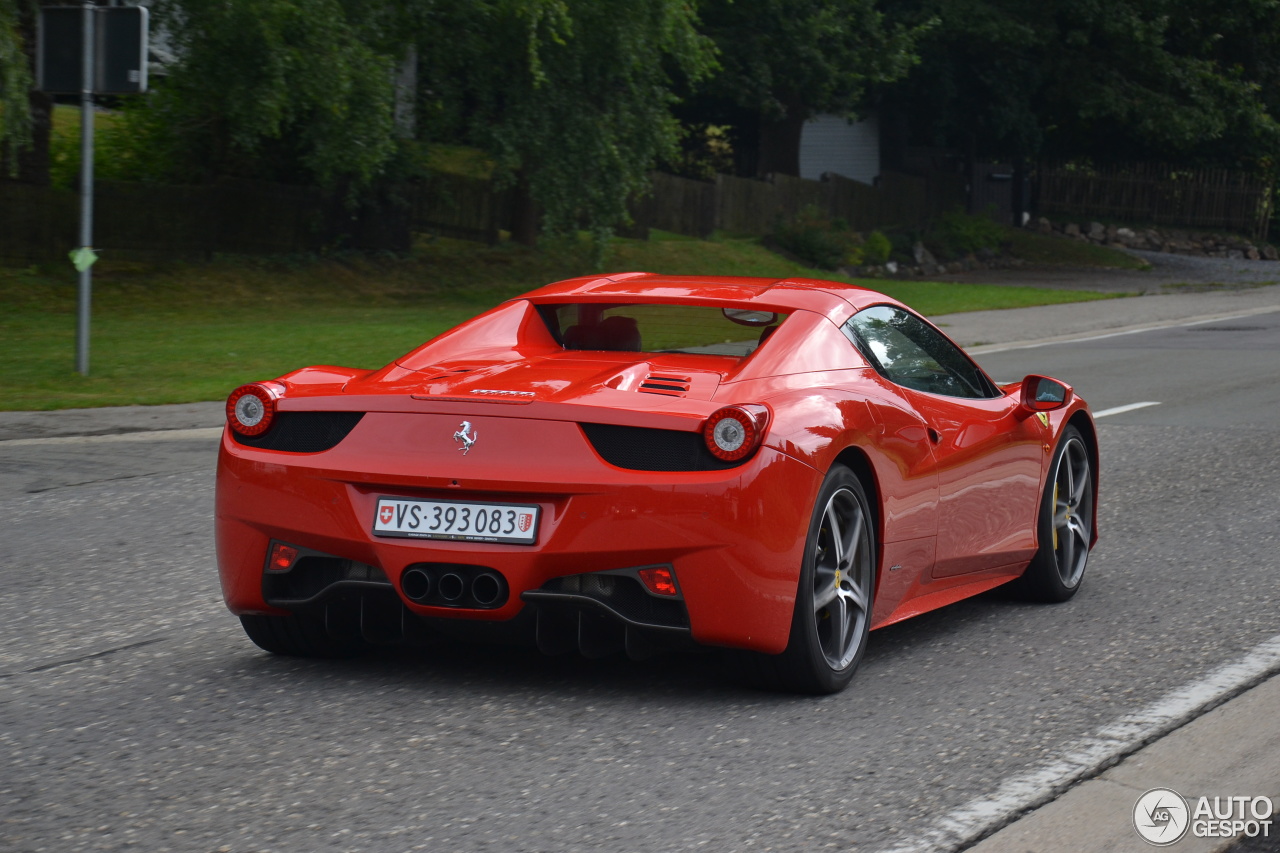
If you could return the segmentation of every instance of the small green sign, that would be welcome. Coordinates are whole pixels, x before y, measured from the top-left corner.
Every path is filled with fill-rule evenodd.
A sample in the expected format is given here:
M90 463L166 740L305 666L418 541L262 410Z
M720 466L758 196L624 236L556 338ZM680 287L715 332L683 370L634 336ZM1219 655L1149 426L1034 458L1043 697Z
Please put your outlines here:
M98 255L89 247L81 247L70 251L69 256L77 272L83 272L89 269L98 259Z

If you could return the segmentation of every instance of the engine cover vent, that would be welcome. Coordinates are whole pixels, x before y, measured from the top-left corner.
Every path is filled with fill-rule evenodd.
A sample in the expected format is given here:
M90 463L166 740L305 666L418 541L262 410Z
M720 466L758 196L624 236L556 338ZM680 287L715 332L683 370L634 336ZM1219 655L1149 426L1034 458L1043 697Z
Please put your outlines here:
M685 396L690 390L692 379L688 376L679 376L667 374L658 374L650 373L641 383L638 390L643 393L651 393L672 396Z

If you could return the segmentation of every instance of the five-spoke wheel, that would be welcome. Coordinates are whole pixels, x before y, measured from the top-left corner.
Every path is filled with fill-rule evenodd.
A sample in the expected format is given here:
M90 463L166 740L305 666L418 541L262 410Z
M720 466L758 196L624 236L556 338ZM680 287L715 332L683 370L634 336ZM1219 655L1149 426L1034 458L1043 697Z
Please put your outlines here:
M815 502L807 538L788 648L770 662L773 685L795 691L821 694L838 692L849 683L866 647L871 616L876 558L876 525L862 484L851 470L839 464L829 472Z
M811 601L814 632L825 661L832 670L842 670L850 666L861 652L868 626L871 591L871 527L864 499L847 485L840 487L826 500L813 544Z
M1039 548L1019 584L1028 597L1041 601L1060 602L1071 598L1079 588L1084 574L1093 536L1094 506L1093 461L1081 434L1075 427L1068 427L1064 432L1054 455L1042 501L1038 523Z

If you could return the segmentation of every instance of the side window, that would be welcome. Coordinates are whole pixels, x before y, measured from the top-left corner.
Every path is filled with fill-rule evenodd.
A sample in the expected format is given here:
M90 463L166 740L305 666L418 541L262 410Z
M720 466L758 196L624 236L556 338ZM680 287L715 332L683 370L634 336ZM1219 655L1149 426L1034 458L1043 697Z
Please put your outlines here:
M844 325L843 330L873 366L890 381L914 390L953 397L982 398L998 396L999 392L981 370L961 351L919 317L892 306L880 305L861 310Z

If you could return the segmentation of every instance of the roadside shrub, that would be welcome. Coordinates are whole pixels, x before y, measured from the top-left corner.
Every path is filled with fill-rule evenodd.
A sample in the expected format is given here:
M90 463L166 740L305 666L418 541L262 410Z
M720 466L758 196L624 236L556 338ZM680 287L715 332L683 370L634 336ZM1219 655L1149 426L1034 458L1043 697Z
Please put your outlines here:
M791 222L780 222L770 236L770 242L808 265L821 269L834 270L842 266L855 266L863 262L864 253L859 236L842 221L832 220L816 208L807 206Z
M983 216L975 216L956 211L951 211L943 215L926 242L934 245L949 257L957 257L985 250L998 250L1006 237L1005 229L990 219Z
M733 172L733 149L728 125L697 124L682 127L678 151L662 160L662 170L684 177L696 180L713 181L717 174Z
M867 237L862 247L863 261L871 265L881 265L888 261L893 249L892 243L884 233L878 230L874 230Z
M919 232L893 231L888 236L890 241L891 249L890 255L892 259L902 263L911 263L913 259L913 247L920 238Z

